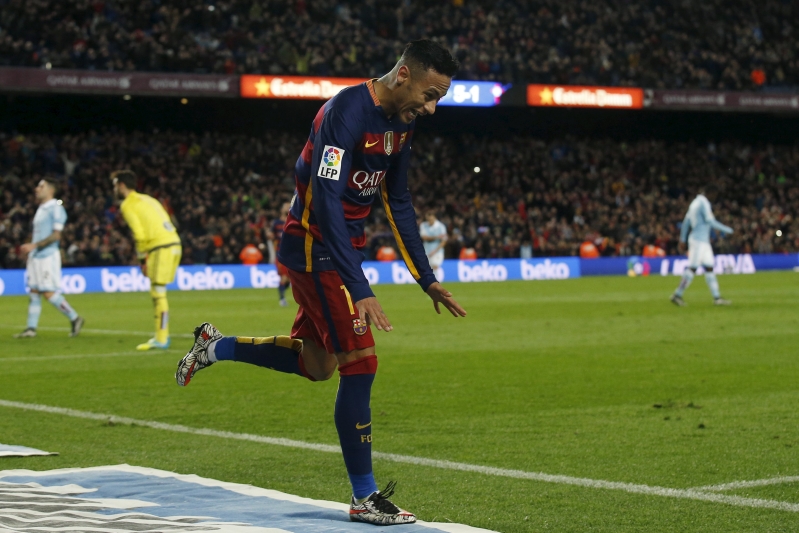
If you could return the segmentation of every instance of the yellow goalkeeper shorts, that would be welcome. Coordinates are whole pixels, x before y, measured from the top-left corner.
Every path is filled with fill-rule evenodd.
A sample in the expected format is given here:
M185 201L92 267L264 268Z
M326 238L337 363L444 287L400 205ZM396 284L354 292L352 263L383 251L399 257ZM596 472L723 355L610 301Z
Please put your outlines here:
M146 262L147 268L147 276L153 285L166 285L174 281L177 269L180 263L182 252L182 247L179 243L171 246L159 247L153 250L148 253Z

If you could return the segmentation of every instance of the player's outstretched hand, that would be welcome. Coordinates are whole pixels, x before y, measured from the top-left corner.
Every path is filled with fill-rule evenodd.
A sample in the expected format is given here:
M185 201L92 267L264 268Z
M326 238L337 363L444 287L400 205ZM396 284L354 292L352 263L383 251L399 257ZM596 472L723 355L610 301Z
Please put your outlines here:
M374 324L378 330L382 330L388 332L392 330L393 328L383 310L376 297L367 297L355 303L355 304L358 309L361 321L362 321L369 325Z
M448 309L453 316L458 317L465 317L467 313L452 297L452 294L441 286L439 282L435 282L430 285L427 290L427 293L433 301L435 309L438 314L441 314L439 304L441 304Z
M36 248L35 244L31 243L27 243L20 246L20 250L21 254L25 255L29 253L35 249Z

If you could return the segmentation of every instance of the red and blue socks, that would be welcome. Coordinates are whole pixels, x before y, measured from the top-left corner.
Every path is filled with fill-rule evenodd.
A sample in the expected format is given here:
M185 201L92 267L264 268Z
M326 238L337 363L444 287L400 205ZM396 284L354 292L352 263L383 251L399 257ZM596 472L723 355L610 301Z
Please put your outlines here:
M213 362L227 360L243 362L289 374L295 374L315 381L305 370L302 360L302 341L285 336L273 336L271 337L225 337L211 344L208 350L209 361Z
M372 385L377 368L377 355L370 355L339 367L340 380L335 407L335 422L346 467L353 489L353 496L360 500L378 490L372 470L371 445L372 441L370 399Z

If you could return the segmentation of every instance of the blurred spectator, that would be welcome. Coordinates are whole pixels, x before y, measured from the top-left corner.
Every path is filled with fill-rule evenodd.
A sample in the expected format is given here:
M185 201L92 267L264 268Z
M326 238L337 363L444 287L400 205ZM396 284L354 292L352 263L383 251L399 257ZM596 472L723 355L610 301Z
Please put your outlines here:
M584 241L580 246L579 252L579 256L584 259L594 259L600 257L599 250L593 242L589 241Z
M242 250L239 256L241 262L245 265L255 265L259 263L263 260L263 255L256 245L251 244L247 244Z
M0 64L32 67L222 73L303 74L374 77L390 69L406 41L422 37L435 38L450 47L463 64L458 78L526 82L619 85L633 85L654 88L699 88L756 89L762 86L799 86L799 68L794 31L799 24L799 3L785 0L706 0L701 2L649 0L534 0L366 1L225 0L212 3L205 0L148 0L143 2L70 0L0 0Z
M376 256L376 260L386 262L397 261L397 254L395 250L392 246L383 246L378 249Z

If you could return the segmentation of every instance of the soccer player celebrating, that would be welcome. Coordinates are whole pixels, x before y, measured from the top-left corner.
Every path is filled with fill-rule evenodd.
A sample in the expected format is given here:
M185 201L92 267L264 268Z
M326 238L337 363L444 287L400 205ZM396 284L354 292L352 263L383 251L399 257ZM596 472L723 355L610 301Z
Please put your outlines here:
M325 104L314 118L309 138L295 166L296 191L286 223L278 256L287 269L299 310L290 336L260 337L225 337L208 322L195 329L195 344L178 365L176 381L185 386L196 372L220 360L240 361L304 377L312 381L329 379L338 367L340 377L334 419L353 492L350 510L350 520L385 525L412 523L416 516L395 506L389 499L394 489L394 482L379 492L372 472L370 392L378 364L370 325L389 333L393 328L364 275L361 265L366 239L363 226L375 199L380 197L403 258L411 274L433 302L438 313L442 304L454 316L466 316L466 312L438 282L427 260L416 223L407 179L414 122L418 116L434 113L438 100L446 94L458 65L446 49L426 39L409 43L392 71L381 78L345 89Z
M35 197L39 204L33 220L33 231L32 242L21 246L20 251L28 255L26 267L27 283L30 292L27 325L26 329L13 337L18 338L26 338L35 337L41 310L41 295L71 321L71 338L80 334L84 321L69 304L60 291L61 257L59 245L62 231L67 219L67 215L61 201L55 199L57 187L55 181L45 177L35 187Z
M426 220L420 224L420 233L430 265L435 273L443 264L444 256L444 247L448 239L446 226L437 219L434 211L430 210L425 215Z
M682 297L685 291L691 283L699 266L703 267L705 271L705 279L714 300L714 305L730 305L731 301L721 298L719 284L714 269L714 256L710 241L710 230L714 229L726 234L731 234L733 229L717 221L713 215L709 198L715 201L716 191L714 187L710 186L705 189L706 196L701 191L691 203L682 224L680 239L681 245L688 241L688 255L689 263L678 287L671 297L671 301L677 306L685 306L686 304Z
M134 237L137 254L140 261L142 273L150 279L150 291L155 313L155 336L144 343L137 345L136 350L167 349L170 345L168 318L169 311L166 286L173 281L182 255L181 241L168 214L160 202L148 195L136 192L137 177L131 170L120 170L112 173L111 176L116 196L123 200L120 206L120 210Z

